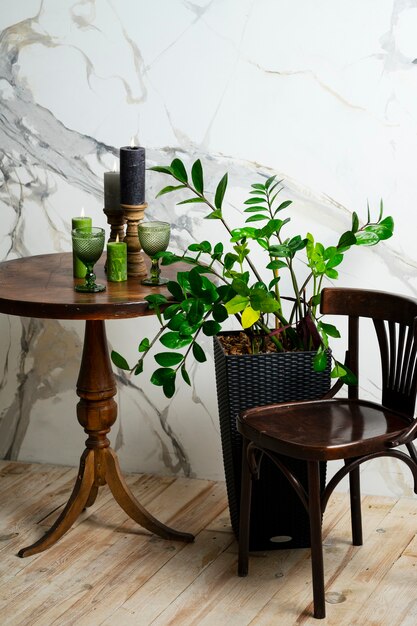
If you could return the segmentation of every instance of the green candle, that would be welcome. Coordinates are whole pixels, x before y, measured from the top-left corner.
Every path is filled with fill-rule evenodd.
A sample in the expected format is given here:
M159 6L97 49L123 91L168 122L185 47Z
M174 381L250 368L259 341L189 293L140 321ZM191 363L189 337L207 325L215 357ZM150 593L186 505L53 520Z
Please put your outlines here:
M84 264L78 258L73 251L73 276L77 278L85 278L86 274L86 268ZM81 215L80 217L72 217L72 229L79 228L88 227L92 227L92 218Z
M121 282L127 280L127 243L116 241L107 243L107 279L111 282Z

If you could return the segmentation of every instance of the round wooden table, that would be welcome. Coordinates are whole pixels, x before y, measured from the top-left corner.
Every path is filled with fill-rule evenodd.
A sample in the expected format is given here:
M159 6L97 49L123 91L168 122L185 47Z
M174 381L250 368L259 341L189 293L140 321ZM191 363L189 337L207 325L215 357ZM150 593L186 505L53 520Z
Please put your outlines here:
M164 538L172 540L193 541L194 535L180 532L165 525L152 516L131 493L121 473L116 453L112 450L107 436L117 417L117 405L114 399L117 390L109 356L105 328L105 319L131 318L151 314L144 297L152 293L167 293L166 289L143 286L136 277L120 283L108 283L104 271L104 257L99 261L95 269L97 281L106 283L106 291L96 294L82 294L74 291L74 284L81 281L72 277L72 253L60 253L22 258L0 263L0 313L29 317L56 319L77 319L86 321L83 351L76 391L80 399L77 405L77 417L88 436L85 449L81 457L78 475L71 495L65 507L51 528L34 544L19 551L18 556L25 557L43 551L52 545L69 529L85 507L91 506L96 499L99 487L107 484L117 502L128 515L146 529ZM174 279L180 265L163 267L164 276Z

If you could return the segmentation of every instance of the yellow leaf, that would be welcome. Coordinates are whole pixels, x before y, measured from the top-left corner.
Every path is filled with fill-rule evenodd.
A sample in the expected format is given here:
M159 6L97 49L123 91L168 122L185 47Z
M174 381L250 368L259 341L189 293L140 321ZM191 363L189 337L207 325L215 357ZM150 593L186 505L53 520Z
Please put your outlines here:
M244 310L242 314L241 322L243 328L248 328L254 324L260 317L260 311L258 311L254 310L251 306L247 306Z

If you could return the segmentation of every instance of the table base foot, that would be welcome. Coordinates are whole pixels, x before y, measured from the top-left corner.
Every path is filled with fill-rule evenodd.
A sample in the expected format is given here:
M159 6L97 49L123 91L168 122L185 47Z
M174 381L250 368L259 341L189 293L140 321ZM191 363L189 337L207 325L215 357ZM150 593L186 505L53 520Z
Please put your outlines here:
M136 522L151 532L165 539L172 540L177 540L187 542L191 542L195 540L193 534L181 532L167 526L159 521L146 510L133 495L127 485L121 472L116 454L109 448L106 455L107 466L106 479L113 496L123 510Z
M51 528L35 543L19 551L18 556L22 558L42 552L53 545L68 531L84 509L95 503L99 487L107 483L114 498L127 515L147 530L165 539L189 542L194 541L194 536L189 533L184 533L171 528L160 522L146 510L132 494L123 477L120 469L116 453L110 448L98 450L87 449L82 455L77 479L70 497L65 507ZM104 460L104 473L102 464Z
M45 535L32 545L22 549L18 552L18 556L22 558L36 554L45 550L54 544L67 532L86 506L94 484L94 473L95 469L94 458L94 452L91 450L86 450L81 458L79 471L76 482L70 497L65 507L55 522Z

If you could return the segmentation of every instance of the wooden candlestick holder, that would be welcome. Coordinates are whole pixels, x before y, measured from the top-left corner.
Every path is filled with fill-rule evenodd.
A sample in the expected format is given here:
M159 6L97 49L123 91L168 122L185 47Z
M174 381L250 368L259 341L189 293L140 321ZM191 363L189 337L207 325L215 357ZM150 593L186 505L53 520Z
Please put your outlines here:
M147 271L141 250L141 248L138 236L138 225L143 219L147 203L144 203L140 205L129 205L121 204L122 209L127 224L126 233L124 240L127 244L127 273L129 277L142 277L147 275Z
M124 241L125 233L125 226L126 220L123 212L120 208L116 209L104 207L103 211L107 217L107 221L111 228L110 232L110 236L107 242L112 242L116 241L117 235L119 241ZM106 259L105 267L105 271L107 271L107 261Z
M109 240L107 241L112 242L116 240L118 234L119 241L123 241L125 236L125 227L126 219L122 210L118 209L106 208L106 206L103 210L107 218L107 221L111 228Z

